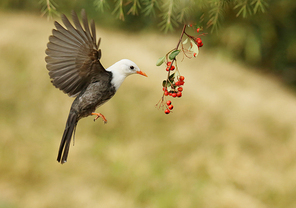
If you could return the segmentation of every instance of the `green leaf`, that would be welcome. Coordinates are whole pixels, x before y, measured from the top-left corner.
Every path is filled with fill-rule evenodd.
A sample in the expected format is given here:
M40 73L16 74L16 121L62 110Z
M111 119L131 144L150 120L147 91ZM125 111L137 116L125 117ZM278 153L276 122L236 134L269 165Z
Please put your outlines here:
M170 82L166 81L168 80L163 80L162 86L165 87L170 87L171 86Z
M165 60L165 56L162 56L164 57L159 58L156 63L156 66L158 66L162 65Z
M175 59L175 58L180 52L180 50L177 50L173 51L169 56L170 61L171 60Z
M169 81L172 82L174 81L175 73L171 74L169 77Z

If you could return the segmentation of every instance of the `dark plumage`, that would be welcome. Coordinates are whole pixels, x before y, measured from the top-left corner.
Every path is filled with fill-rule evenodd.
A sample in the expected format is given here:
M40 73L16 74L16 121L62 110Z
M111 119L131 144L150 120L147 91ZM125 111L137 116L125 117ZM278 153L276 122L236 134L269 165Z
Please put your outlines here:
M105 117L102 114L94 113L95 109L110 99L114 95L126 76L136 73L146 76L132 61L125 59L118 62L106 69L100 64L101 52L99 48L101 38L96 44L96 31L94 21L91 20L90 29L85 11L83 9L81 13L82 17L83 29L76 13L72 11L72 18L76 28L75 29L65 15L62 15L62 20L66 28L55 22L56 29L53 29L47 45L46 53L47 55L45 59L47 63L47 67L52 84L70 96L77 96L72 104L60 146L57 158L58 162L65 163L67 159L72 136L78 122L82 118L91 115L97 115L96 119L101 116L106 123Z

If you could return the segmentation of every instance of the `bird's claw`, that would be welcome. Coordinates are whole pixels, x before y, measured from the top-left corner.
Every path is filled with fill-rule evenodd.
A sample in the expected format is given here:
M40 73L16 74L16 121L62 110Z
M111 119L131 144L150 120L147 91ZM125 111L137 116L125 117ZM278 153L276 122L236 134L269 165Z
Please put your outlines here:
M107 121L107 120L104 115L103 115L99 113L95 113L95 112L90 115L96 115L96 118L93 120L95 121L100 117L101 117L106 125Z

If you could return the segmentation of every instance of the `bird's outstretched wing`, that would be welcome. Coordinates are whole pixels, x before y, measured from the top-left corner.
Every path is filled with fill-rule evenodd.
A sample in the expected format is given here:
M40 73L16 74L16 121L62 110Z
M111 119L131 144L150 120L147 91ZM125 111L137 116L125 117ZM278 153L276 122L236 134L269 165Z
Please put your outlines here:
M99 60L101 57L101 51L99 48L100 38L96 44L96 30L94 21L91 21L90 26L84 9L81 13L83 28L80 23L77 14L72 10L72 17L75 28L73 26L65 15L60 16L65 26L65 28L55 21L55 25L56 29L52 29L52 34L49 38L49 42L47 45L46 53L47 55L45 59L47 63L46 67L49 71L50 78L54 86L71 96L76 96L92 82L92 78L94 74L105 72L105 70Z

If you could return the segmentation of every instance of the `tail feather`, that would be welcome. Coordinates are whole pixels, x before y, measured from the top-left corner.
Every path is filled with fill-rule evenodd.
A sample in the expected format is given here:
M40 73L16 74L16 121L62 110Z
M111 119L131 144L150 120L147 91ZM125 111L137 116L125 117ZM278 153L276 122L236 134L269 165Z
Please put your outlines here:
M67 162L67 159L69 151L71 140L72 136L75 131L78 120L77 119L77 114L74 112L70 111L67 121L66 125L62 138L59 149L58 154L57 161L62 163L60 164Z

